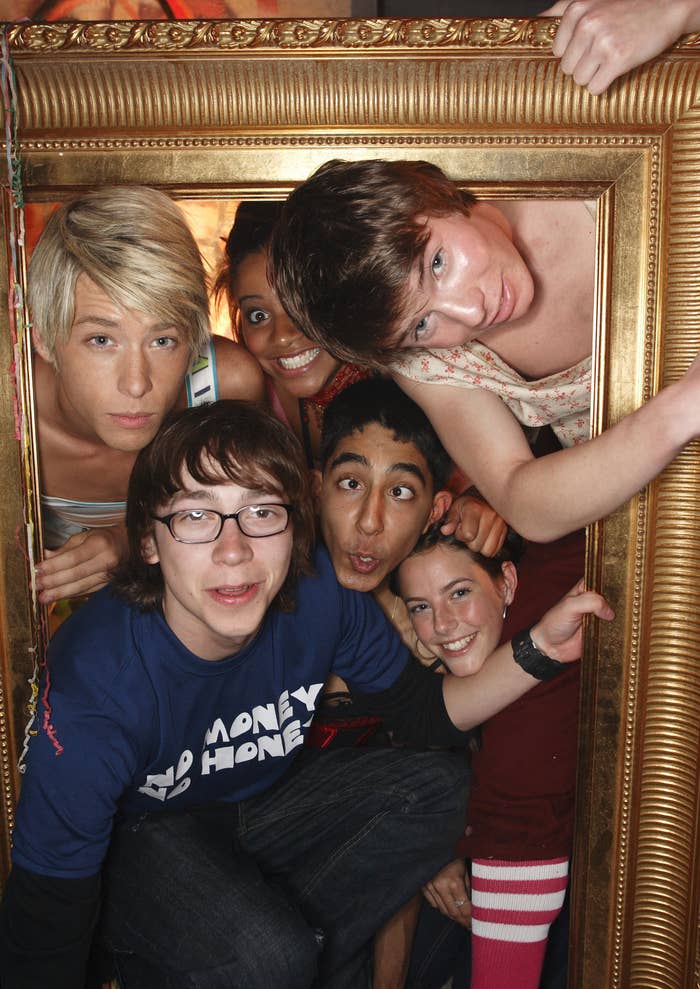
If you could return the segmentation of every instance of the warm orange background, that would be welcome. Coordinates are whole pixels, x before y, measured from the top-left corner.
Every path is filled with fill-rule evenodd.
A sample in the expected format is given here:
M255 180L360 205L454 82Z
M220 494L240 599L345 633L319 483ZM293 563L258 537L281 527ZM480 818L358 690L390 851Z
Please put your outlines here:
M177 201L190 227L194 233L200 249L208 275L213 280L223 255L224 243L234 218L238 200L199 200ZM56 204L38 203L25 203L26 242L27 252L29 257L51 211L55 208ZM230 336L230 326L228 313L225 307L216 307L212 306L212 325L214 332Z

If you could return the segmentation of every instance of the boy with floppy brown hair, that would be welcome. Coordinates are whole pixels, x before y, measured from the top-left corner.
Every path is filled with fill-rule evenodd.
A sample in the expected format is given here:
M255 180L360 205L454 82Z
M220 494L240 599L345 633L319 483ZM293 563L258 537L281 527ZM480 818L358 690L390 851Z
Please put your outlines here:
M430 161L372 160L328 162L290 194L276 230L271 252L273 276L281 301L306 334L338 357L388 369L404 391L426 411L447 451L497 512L526 538L547 542L607 515L652 479L700 430L700 362L695 361L685 375L602 434L589 440L595 224L590 204L580 201L475 201ZM535 459L523 428L536 431L549 424L563 448Z

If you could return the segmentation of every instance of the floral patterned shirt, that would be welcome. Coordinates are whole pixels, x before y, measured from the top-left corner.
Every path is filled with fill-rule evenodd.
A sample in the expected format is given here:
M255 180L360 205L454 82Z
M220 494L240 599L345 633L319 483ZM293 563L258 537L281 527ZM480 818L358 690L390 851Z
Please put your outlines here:
M409 351L392 365L392 372L420 382L485 389L499 396L523 426L534 429L549 424L562 445L567 447L585 442L590 435L591 358L587 357L573 367L538 380L528 380L508 365L494 352L480 343L473 341L466 345L452 349L418 350Z

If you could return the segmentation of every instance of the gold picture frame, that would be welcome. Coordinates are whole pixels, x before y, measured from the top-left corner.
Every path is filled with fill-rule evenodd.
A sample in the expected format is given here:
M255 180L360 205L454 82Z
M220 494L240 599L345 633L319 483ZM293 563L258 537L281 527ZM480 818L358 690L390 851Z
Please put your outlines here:
M4 61L12 66L24 197L29 201L56 201L87 185L130 182L156 185L182 198L281 197L329 157L428 157L475 192L506 197L581 198L597 200L594 431L600 431L679 376L700 350L700 66L697 37L685 38L669 52L594 97L563 76L550 49L556 22L549 20L372 20L7 24ZM700 446L685 449L653 485L589 533L588 576L617 609L613 625L588 629L584 662L577 832L574 866L570 985L581 989L688 988L700 985L700 581ZM6 163L2 175L4 236L0 264L5 304L0 309L2 363L17 372L0 389L0 442L5 468L0 511L1 649L0 744L3 812L0 863L6 870L22 746L32 695L35 660L41 658L42 616L31 595L31 557L36 554L37 489L28 344L15 288L8 298L8 270L22 283L24 262L14 220L19 214Z

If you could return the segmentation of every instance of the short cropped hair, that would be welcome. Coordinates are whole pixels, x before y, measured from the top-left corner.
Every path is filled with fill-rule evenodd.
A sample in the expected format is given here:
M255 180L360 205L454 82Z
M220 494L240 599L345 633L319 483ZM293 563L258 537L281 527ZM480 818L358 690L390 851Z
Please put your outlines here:
M429 162L375 159L357 162L337 160L326 163L294 191L285 203L271 243L270 262L271 278L284 308L305 334L341 361L383 368L397 353L386 340L404 314L407 283L414 265L424 249L429 234L421 217L468 214L476 198L458 188L438 167Z
M376 424L392 432L394 440L412 443L424 457L430 471L435 491L445 488L452 467L452 463L428 418L420 407L400 389L396 383L389 378L373 377L348 386L334 398L325 411L322 429L320 457L323 471L342 440L369 425Z
M288 575L274 602L284 611L294 607L296 585L300 576L313 572L311 559L315 536L315 518L308 473L301 445L285 426L256 404L238 400L221 400L214 403L180 411L167 417L156 436L137 456L129 482L126 517L129 549L127 561L113 573L113 588L128 602L144 610L152 609L160 603L164 588L160 564L148 564L143 557L143 540L154 531L153 517L181 489L184 468L200 484L222 484L221 474L242 487L278 493L293 506L292 516L293 548Z
M167 195L154 189L137 186L108 186L89 191L60 206L50 217L32 255L28 272L28 298L35 333L55 362L55 344L67 342L73 322L77 279L83 272L116 303L154 317L181 329L194 355L210 337L209 306L205 273L199 249L179 208Z
M271 201L242 201L236 211L233 223L226 240L224 257L218 269L214 285L214 296L217 301L226 299L231 320L232 337L238 342L238 310L233 297L232 284L237 275L241 263L250 255L259 252L267 252L272 236L273 230L282 210L283 201Z

